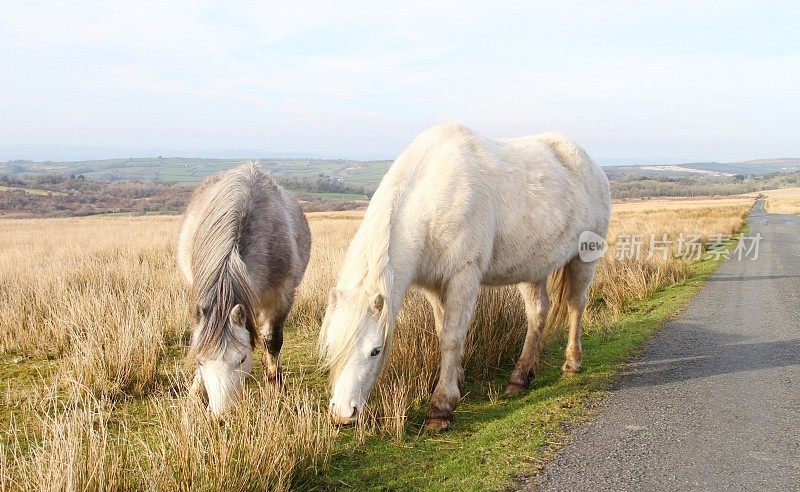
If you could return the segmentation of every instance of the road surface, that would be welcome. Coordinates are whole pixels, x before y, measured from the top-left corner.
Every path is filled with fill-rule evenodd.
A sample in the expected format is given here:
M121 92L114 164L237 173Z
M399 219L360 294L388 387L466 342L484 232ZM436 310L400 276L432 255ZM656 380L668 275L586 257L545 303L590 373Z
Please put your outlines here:
M529 490L800 490L800 217L765 213L759 201L751 212L749 237L761 233L757 260L729 258L680 316L668 324L648 345L642 358L625 372L590 422L580 427L568 444L544 470Z

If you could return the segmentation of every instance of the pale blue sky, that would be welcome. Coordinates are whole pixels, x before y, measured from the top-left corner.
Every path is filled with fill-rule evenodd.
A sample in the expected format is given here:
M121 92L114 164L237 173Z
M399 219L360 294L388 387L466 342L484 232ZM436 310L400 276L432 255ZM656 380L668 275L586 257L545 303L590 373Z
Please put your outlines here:
M514 136L554 130L571 135L596 157L649 157L726 160L800 155L800 2L415 2L148 2L49 2L0 0L0 145L69 145L137 149L249 149L359 157L396 155L420 130L442 121L458 120L489 136Z

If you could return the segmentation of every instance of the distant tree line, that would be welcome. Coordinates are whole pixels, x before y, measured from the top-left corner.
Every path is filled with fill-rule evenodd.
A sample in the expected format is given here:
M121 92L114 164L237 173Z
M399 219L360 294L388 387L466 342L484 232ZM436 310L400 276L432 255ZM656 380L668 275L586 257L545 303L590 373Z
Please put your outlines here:
M653 197L688 197L714 195L731 195L755 192L770 189L793 187L800 187L800 172L795 173L777 173L761 176L698 176L676 177L652 176L629 174L611 181L612 196L619 199Z
M0 184L7 186L24 186L25 182L19 179L12 176L6 175L0 175Z
M0 174L0 184L16 189L0 192L0 214L18 217L56 217L79 216L121 212L144 213L178 213L183 210L191 194L192 187L181 184L155 183L134 181L114 182L99 181L59 175L34 175L25 180Z
M69 176L49 174L20 177L0 175L0 185L15 189L0 191L0 215L8 217L58 217L81 216L109 213L181 213L190 199L194 185L162 182L122 181L97 181L73 175ZM363 188L336 183L329 179L291 180L284 182L280 179L281 185L300 192L297 198L305 211L347 210L364 207L364 201L330 200L319 196L303 195L303 191L342 193L365 195Z
M299 191L330 193L340 193L362 195L371 198L372 191L367 189L363 186L348 184L340 180L327 176L307 177L309 176L273 176L280 186L290 190Z
M181 213L191 197L193 185L163 182L123 181L97 181L73 175L38 174L27 176L0 175L0 185L13 189L0 191L0 215L19 217L79 216L115 212L150 213ZM784 174L778 173L762 176L696 176L672 177L630 174L611 177L612 197L620 199L674 196L681 197L740 194L787 187L800 187L800 172ZM348 184L328 176L279 176L275 178L282 187L297 192L297 198L305 211L344 210L364 207L364 202L357 200L334 200L304 192L353 194L371 197L372 191L362 186Z

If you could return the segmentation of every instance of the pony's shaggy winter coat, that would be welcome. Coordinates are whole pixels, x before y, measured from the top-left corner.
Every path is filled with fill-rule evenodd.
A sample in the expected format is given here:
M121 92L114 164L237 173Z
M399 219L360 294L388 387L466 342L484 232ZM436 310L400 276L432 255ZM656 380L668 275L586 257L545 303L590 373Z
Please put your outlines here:
M278 378L280 370L278 355L281 347L283 323L291 307L295 290L302 278L309 259L311 238L307 222L298 204L254 163L209 177L195 190L180 231L177 250L177 258L180 271L191 290L197 325L193 334L191 351L198 360L221 358L232 345L247 345L238 349L249 355L260 335L265 345L265 365L273 378ZM246 341L235 335L237 323L247 332ZM196 390L203 376L195 378Z
M348 250L324 323L320 343L331 369L334 392L331 409L343 420L362 406L375 380L359 361L367 357L362 353L381 353L384 361L393 335L395 318L407 290L413 286L424 290L434 309L442 354L441 374L428 416L433 426L449 420L459 397L458 385L463 342L480 286L519 284L529 314L529 334L516 371L509 384L509 392L527 385L538 361L540 332L549 307L545 286L548 276L560 270L565 303L570 309L570 335L565 373L580 370L579 322L595 267L578 259L579 235L588 230L604 238L610 219L611 201L607 177L576 143L555 133L508 139L487 139L458 124L444 124L421 133L395 161L372 198L362 224ZM365 337L382 346L382 350L361 351L359 345ZM371 319L377 322L378 337L370 336ZM371 364L379 372L381 364Z

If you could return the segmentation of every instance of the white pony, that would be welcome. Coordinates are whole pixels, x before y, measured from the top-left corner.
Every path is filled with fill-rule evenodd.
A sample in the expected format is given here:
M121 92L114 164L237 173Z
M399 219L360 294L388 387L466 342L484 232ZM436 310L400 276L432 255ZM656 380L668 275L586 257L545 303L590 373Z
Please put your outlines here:
M283 326L293 302L295 290L302 279L310 256L310 229L298 203L254 163L209 176L194 192L181 227L176 254L178 265L186 284L191 287L195 326L193 330L191 352L199 364L189 394L199 396L213 414L220 415L233 406L241 395L245 379L251 372L253 349L258 338L264 343L262 357L267 379L279 385L283 382L279 353L283 343Z
M425 426L433 430L448 429L460 397L464 343L481 285L518 285L526 306L528 329L522 353L507 385L507 394L526 389L538 366L542 330L550 307L545 284L550 274L558 273L563 300L569 312L569 335L563 372L568 375L581 370L580 322L596 265L578 258L580 237L586 230L605 238L612 206L607 176L578 145L563 136L551 133L511 139L487 139L458 124L444 124L421 133L392 165L373 196L362 223L347 252L339 279L330 294L320 337L320 348L331 371L332 395L329 409L337 423L351 424L362 410L389 352L397 313L409 287L422 289L433 308L441 353L440 375L429 405Z

